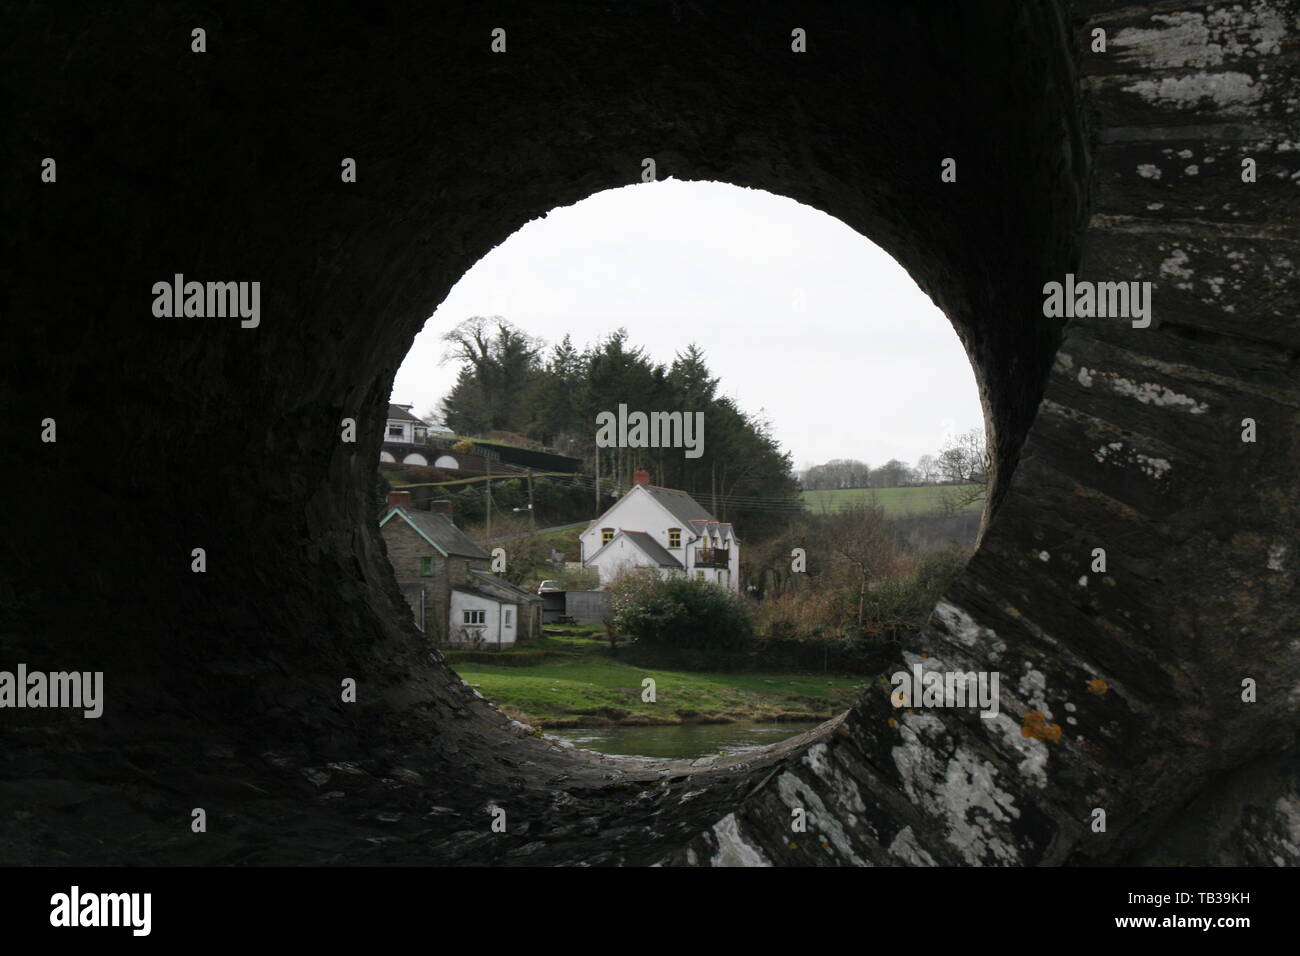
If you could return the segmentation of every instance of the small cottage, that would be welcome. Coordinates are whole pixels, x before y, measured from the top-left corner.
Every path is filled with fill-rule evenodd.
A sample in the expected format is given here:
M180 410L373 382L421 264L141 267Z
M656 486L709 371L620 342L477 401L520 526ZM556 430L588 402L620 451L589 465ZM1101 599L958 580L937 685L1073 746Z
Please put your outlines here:
M438 510L424 511L414 507L409 492L392 491L379 523L400 590L410 608L417 627L439 645L502 648L527 638L541 636L542 599L520 589L490 572L491 556L456 527L450 518L450 501L431 502Z

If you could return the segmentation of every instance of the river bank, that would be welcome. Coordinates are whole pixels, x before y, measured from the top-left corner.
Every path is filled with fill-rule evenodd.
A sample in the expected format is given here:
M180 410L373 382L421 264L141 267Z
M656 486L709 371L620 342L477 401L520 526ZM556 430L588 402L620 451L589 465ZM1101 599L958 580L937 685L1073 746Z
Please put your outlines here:
M463 678L510 716L543 730L608 726L641 727L746 723L761 724L822 721L842 712L851 704L865 678L850 674L696 672L653 666L642 647L633 656L627 648L612 649L597 633L587 631L551 635L515 649L489 653L447 652L447 660Z
M819 724L814 721L771 723L740 722L721 724L687 724L672 726L629 726L583 727L552 731L551 735L581 748L612 755L656 759L693 759L721 754L730 756L754 751L812 729Z

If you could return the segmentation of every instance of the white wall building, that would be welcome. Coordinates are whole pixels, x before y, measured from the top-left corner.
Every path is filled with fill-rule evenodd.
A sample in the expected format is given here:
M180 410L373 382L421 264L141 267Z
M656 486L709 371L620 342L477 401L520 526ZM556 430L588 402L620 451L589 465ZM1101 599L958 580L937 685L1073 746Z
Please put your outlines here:
M453 432L444 425L420 419L411 412L413 405L389 403L384 439L385 442L409 444L424 444L427 438L434 436L443 437L452 436Z
M624 572L637 568L656 568L663 577L676 574L709 581L737 592L739 588L739 542L730 523L720 522L686 492L649 485L649 472L638 470L633 487L580 535L582 565L598 569L601 587L606 587Z
M496 649L512 646L517 640L519 624L518 615L524 611L521 601L532 601L541 605L536 596L521 591L487 572L470 569L467 584L454 586L451 590L449 643L454 646Z
M429 433L429 425L411 413L412 405L390 404L388 408L388 415L385 429L384 442L389 443L416 444L424 444Z

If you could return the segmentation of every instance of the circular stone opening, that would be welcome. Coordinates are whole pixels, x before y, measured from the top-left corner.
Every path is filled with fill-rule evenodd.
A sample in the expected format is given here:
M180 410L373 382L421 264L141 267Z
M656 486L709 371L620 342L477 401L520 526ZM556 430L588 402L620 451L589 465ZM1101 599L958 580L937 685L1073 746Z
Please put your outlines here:
M49 31L43 21L24 24L25 55L57 72L16 92L15 124L32 131L33 156L60 155L60 184L16 198L13 314L48 317L54 289L63 323L33 321L8 330L44 380L8 423L32 488L83 486L78 509L28 509L13 518L2 599L10 658L104 672L111 705L97 722L15 720L5 753L37 816L15 836L13 859L52 862L435 862L638 863L746 859L798 862L783 840L793 799L873 836L835 860L895 862L894 843L936 862L967 861L945 843L942 815L900 796L943 768L894 767L883 694L817 732L749 759L663 768L571 754L512 726L477 697L397 614L402 606L374 521L374 479L392 379L420 326L467 268L527 221L600 190L635 182L651 157L661 179L717 180L766 190L826 212L882 246L951 319L973 365L994 447L988 535L954 592L977 613L1000 606L1011 543L988 547L1009 502L1009 478L1037 412L1061 330L1043 319L1039 290L1078 262L1086 177L1065 20L1059 7L1007 1L961 11L905 5L856 10L809 28L809 55L792 55L785 14L753 13L742 25L691 6L654 19L612 16L583 32L550 10L514 9L509 56L488 57L478 22L423 10L384 24L331 16L305 27L268 10L233 14L210 39L222 56L178 54L175 24L108 17L89 30ZM155 320L145 291L179 271L202 281L262 281L262 324ZM1040 860L1069 814L1028 801L1015 827L1020 860ZM175 839L199 792L224 835L199 842ZM27 427L49 416L59 420L59 444L36 448ZM69 541L96 557L84 576L67 574ZM76 797L56 806L37 781L62 780ZM138 71L106 70L123 48L139 51ZM339 181L341 158L357 160L357 182ZM102 190L65 171L103 170ZM491 831L491 806L509 813L505 833ZM944 159L957 159L956 183L940 180ZM205 549L206 572L191 573L192 550ZM66 91L94 88L94 99L70 101ZM114 396L102 415L88 411L102 395ZM340 439L348 420L362 439Z
M977 541L987 476L982 411L971 367L950 323L889 255L832 217L770 193L718 183L671 181L607 191L532 221L474 265L429 320L397 374L381 454L381 483L389 491L380 519L390 561L413 622L463 678L513 719L602 753L671 759L745 753L811 729L844 710L955 579ZM638 435L637 415L651 419Z

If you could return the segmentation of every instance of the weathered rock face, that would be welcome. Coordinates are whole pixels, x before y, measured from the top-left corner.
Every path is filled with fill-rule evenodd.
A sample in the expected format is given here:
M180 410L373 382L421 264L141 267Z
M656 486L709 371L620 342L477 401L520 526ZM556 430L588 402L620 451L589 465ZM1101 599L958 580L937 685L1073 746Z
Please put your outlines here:
M52 711L3 711L0 796L4 861L959 864L1297 861L1297 504L1300 325L1297 321L1297 3L1281 0L1233 4L991 2L849 5L806 19L666 1L634 15L575 4L414 8L404 13L302 16L110 5L83 16L36 4L5 12L2 96L13 107L4 146L4 442L11 509L0 543L0 668L104 670L106 703L99 721ZM952 319L974 364L997 445L995 504L979 553L900 664L1001 673L1000 714L892 708L883 682L837 722L754 760L672 767L581 756L525 735L463 685L408 623L372 517L378 445L391 378L419 326L469 265L529 219L598 190L637 181L646 156L666 175L765 188L828 211L891 251ZM1152 281L1153 322L1043 318L1042 286L1069 273L1088 281ZM177 273L202 281L261 281L261 322L153 317L151 287ZM359 443L339 441L344 417L359 421ZM507 810L506 833L492 833L489 805ZM808 53L790 52L792 28L808 30ZM507 54L488 51L495 26L507 29ZM57 420L57 444L38 440L43 418ZM957 183L939 182L943 158L957 159ZM357 183L339 181L343 157L356 158ZM191 549L206 548L207 573L191 573ZM57 160L57 183L40 182L42 158ZM344 678L358 681L358 703L339 701ZM190 832L194 807L207 810L208 833ZM193 28L207 29L207 53L190 52ZM790 834L794 808L807 812L807 835ZM1258 682L1258 702L1241 703L1242 679ZM1106 30L1107 53L1090 51L1095 28ZM1242 442L1242 419L1255 420L1258 441Z

